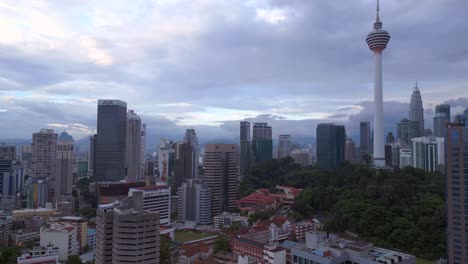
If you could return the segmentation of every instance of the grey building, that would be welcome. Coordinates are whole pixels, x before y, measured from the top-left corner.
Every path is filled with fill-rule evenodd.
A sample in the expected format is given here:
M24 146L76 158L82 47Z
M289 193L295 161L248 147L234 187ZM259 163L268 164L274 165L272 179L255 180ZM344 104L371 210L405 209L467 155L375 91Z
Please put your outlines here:
M211 194L207 187L201 180L195 179L188 179L179 187L178 192L177 221L185 223L190 222L194 223L198 225L208 225L212 223L211 202L212 204Z
M68 198L72 197L73 176L74 158L74 141L72 136L65 132L62 132L58 138L56 155L57 155L55 174L55 200L59 202L65 201Z
M433 133L435 137L445 137L445 133L447 126L451 121L450 105L446 104L442 104L440 105L436 105L435 111L435 115L433 121Z
M272 132L272 128L266 123L254 123L253 131L252 144L252 154L255 159L255 162L260 162L270 160L273 158L273 149Z
M126 135L127 113L127 106L125 102L118 100L98 100L98 107L97 130L96 138L95 163L94 177L96 181L116 181L125 179L126 173Z
M250 122L249 122L244 121L240 122L240 179L242 179L249 171L251 166L252 160L251 144L250 127Z
M407 147L411 146L411 139L418 137L419 133L419 128L420 122L416 121L409 120L405 118L400 121L397 125L397 136L400 140L402 147Z
M57 155L56 157L57 143L57 139L58 135L51 129L41 129L40 132L33 133L32 140L32 150L31 173L32 177L42 178L46 178L48 181L48 188L49 188L47 197L49 202L54 201L55 197L55 174Z
M340 125L330 124L319 124L317 127L317 164L321 167L331 169L339 167L345 159L345 143L346 135L344 126Z
M292 146L292 140L290 135L280 135L278 139L278 159L280 159L291 156Z
M142 152L141 148L142 148L141 138L142 132L142 126L140 117L133 110L129 110L127 114L127 120L126 143L126 178L131 181L137 181L142 178L141 159Z
M231 211L236 207L237 191L237 185L239 173L239 169L238 156L239 158L238 147L236 144L207 144L205 147L205 158L204 162L205 166L205 183L212 195L212 205L211 210L213 215L217 215L225 211Z
M191 175L188 176L188 178L198 178L199 155L199 153L198 138L194 129L187 129L184 138L183 142L191 144L193 149L192 156L192 166L191 171L192 169Z
M180 187L185 180L190 179L194 179L193 169L194 167L194 159L193 159L195 151L191 143L177 143L176 148L176 152L174 164L174 177L171 178L171 186L175 191Z
M88 176L92 177L94 174L95 164L96 144L96 140L95 142L96 136L96 134L89 137L89 141L88 160Z
M371 156L372 152L372 138L371 134L370 123L368 122L360 122L360 160L363 161L365 160L366 156Z
M429 171L435 171L442 167L445 163L445 159L444 138L442 137L436 138L438 137L429 136L431 137L421 137L412 139L413 147L413 167L420 168Z
M311 165L311 154L309 149L295 149L291 151L291 157L293 158L294 162L299 164L304 167L307 166Z
M409 120L417 122L417 135L415 136L419 137L424 136L424 113L423 104L420 91L418 87L417 83L416 83L412 94L409 109Z
M12 160L16 160L17 158L16 150L16 146L12 145L6 145L5 143L1 143L3 144L0 144L0 158L9 158Z
M351 163L355 163L357 161L356 152L356 146L354 141L352 138L348 138L345 143L345 160Z
M143 191L134 191L131 197L119 201L118 204L101 206L97 209L97 215L96 226L97 230L96 245L96 264L118 264L129 263L158 264L159 260L160 242L159 237L160 233L159 226L159 214L156 212L151 212L143 209Z

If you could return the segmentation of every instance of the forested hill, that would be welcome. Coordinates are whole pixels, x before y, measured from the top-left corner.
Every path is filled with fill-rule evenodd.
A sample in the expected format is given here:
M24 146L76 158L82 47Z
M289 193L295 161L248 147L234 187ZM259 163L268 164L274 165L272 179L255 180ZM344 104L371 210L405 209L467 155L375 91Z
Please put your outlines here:
M326 214L328 221L324 224L327 230L333 232L349 231L359 234L360 239L368 240L379 246L403 250L424 258L433 259L445 255L445 211L444 206L445 180L443 175L409 167L401 170L391 171L382 170L378 171L363 165L352 165L348 164L337 170L328 171L315 167L304 168L294 163L291 158L280 160L272 160L253 167L249 175L244 178L240 186L239 196L243 197L258 188L265 188L274 189L275 185L288 185L305 189L293 205L293 216L297 218L305 218L312 217L317 213Z

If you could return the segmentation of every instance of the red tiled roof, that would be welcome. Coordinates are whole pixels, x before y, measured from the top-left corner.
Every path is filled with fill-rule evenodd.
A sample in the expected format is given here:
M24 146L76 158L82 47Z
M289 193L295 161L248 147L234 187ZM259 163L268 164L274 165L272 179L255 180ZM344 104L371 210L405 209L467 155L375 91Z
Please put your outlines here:
M179 246L180 250L183 251L185 251L180 255L186 256L190 258L199 253L208 253L210 249L210 247L204 243L198 243L194 244L184 244Z
M278 226L278 227L283 225L288 219L287 217L278 215L276 215L272 217L271 221L277 226Z
M274 196L270 195L265 195L264 193L260 192L255 192L239 200L242 203L259 203L270 204L275 202L278 198Z

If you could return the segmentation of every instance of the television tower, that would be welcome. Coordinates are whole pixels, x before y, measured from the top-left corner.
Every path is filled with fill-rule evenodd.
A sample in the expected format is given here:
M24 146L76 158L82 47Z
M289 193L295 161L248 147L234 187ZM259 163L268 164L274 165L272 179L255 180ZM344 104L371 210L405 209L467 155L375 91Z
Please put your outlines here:
M382 29L383 24L380 20L380 13L379 0L377 0L376 21L374 24L374 30L368 34L366 41L370 50L374 52L375 60L374 98L374 140L373 149L374 167L385 167L384 139L383 114L383 99L382 76L382 54L390 39L390 36L388 32Z

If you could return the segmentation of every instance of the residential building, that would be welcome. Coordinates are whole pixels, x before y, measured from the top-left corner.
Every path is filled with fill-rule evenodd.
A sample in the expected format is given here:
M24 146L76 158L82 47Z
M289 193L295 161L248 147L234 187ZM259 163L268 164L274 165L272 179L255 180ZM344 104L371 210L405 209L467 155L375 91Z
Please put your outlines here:
M51 129L41 129L40 132L33 133L32 140L32 151L31 172L31 176L36 178L40 178L47 179L48 183L49 183L47 193L48 191L47 200L49 202L53 202L55 195L55 174L57 155L56 157L57 143L57 139L58 135Z
M45 247L52 245L59 248L59 261L66 261L70 256L74 255L78 255L79 251L79 246L77 238L77 230L75 226L68 224L52 223L48 225L41 228L40 233L40 246Z
M338 168L342 163L345 159L345 141L346 135L344 126L332 124L319 124L317 127L317 164L321 167L327 169L331 169Z
M446 206L447 218L446 237L447 245L448 263L455 264L468 263L468 243L465 238L468 231L465 221L467 214L468 207L465 201L468 197L467 193L464 192L465 188L468 188L468 183L463 180L468 177L468 123L452 123L448 125L445 141L446 157Z
M170 182L174 179L172 179L174 170L174 164L175 156L176 152L174 148L175 144L163 138L160 138L158 146L158 176L160 182Z
M66 216L60 218L60 222L63 223L67 224L72 225L76 228L76 235L78 243L79 252L82 253L86 247L87 246L88 234L88 222L86 218L73 216Z
M206 185L211 192L212 200L212 206L211 210L213 215L217 215L225 211L230 211L236 207L237 188L237 184L239 173L239 164L238 160L239 156L238 147L236 144L205 144L205 158L204 162L205 166L205 178L204 178Z
M414 121L406 119L402 119L400 123L398 123L397 128L397 135L399 140L402 147L411 147L411 139L418 137L420 137L419 127L420 123L418 121Z
M49 246L41 247L35 247L31 250L25 253L21 253L23 254L17 258L17 264L58 264L59 262L59 247L51 245L47 245Z
M95 164L96 158L95 159L96 153L96 142L95 140L97 136L96 134L94 135L89 137L89 141L88 160L88 175L89 177L93 177L95 168Z
M57 143L57 147L56 154L57 159L55 163L56 164L55 173L55 198L56 202L61 202L67 199L72 198L73 176L74 164L74 141L72 136L65 132L62 132L58 138Z
M411 97L411 99L409 109L409 120L417 122L417 137L421 137L424 136L424 114L423 103L421 98L421 94L417 84L416 82Z
M249 218L245 216L241 216L240 214L236 213L223 212L224 213L214 216L214 224L215 228L229 228L231 225L236 224L240 226L248 226L248 220Z
M177 218L178 222L187 223L191 223L199 225L208 225L212 223L212 198L211 193L205 184L201 180L197 179L188 179L179 187L178 192L178 197Z
M450 105L448 104L442 104L440 105L436 105L435 111L435 115L433 121L433 128L434 136L437 137L445 137L446 131L446 129L448 125L451 121Z
M295 222L291 224L291 231L294 235L297 241L303 241L305 240L305 236L307 232L316 231L320 230L321 226L320 222L316 219L312 219L310 220L306 220L298 222Z
M10 237L13 224L13 218L10 216L1 216L0 219L0 248L5 248L9 246L10 246Z
M356 147L355 143L352 138L348 138L345 142L345 160L349 162L350 163L355 163L357 162L356 151Z
M142 161L142 127L141 120L138 114L132 110L128 110L127 114L126 123L126 176L127 180L132 181L137 181L142 179L142 170L141 165Z
M98 100L97 127L97 133L95 139L95 160L94 177L97 182L106 181L117 181L125 179L126 173L126 142L127 120L127 105L125 102L118 100Z
M200 243L183 244L179 246L179 254L180 252L178 259L179 259L178 263L181 264L188 264L203 263L207 263L203 261L206 261L213 253L213 248L212 246L208 244L203 242L198 242Z
M413 166L412 149L410 148L400 148L399 153L399 167L402 168L409 166Z
M45 208L49 200L50 188L49 189L50 182L45 178L39 178L35 177L30 179L29 183L25 184L25 188L27 192L27 208L38 208L40 207Z
M159 214L156 212L151 212L143 209L143 201L144 195L143 191L134 191L131 197L120 201L113 205L106 205L98 207L96 227L97 228L96 255L96 264L125 263L130 262L134 263L153 264L159 263Z
M240 124L240 179L242 179L249 171L251 166L252 160L252 155L250 129L250 122L245 121L241 121Z
M291 156L295 162L299 164L304 167L311 165L311 154L309 149L295 149L291 151Z
M360 122L360 159L361 161L365 161L366 157L371 157L372 153L372 145L371 141L372 139L371 134L370 123L368 122Z
M174 176L171 180L171 187L177 189L178 189L185 180L190 179L195 179L193 171L194 171L194 156L195 150L191 143L177 143L176 148L176 152L174 164Z
M429 137L421 137L412 139L413 145L413 167L420 168L429 171L435 171L440 169L444 166L445 162L445 156L444 137L435 137L431 136Z
M264 246L265 244L252 240L244 238L238 237L232 239L231 246L231 250L236 254L240 256L244 256L248 257L248 263L259 263L264 260L263 259L263 252Z
M260 162L264 161L271 160L273 156L272 128L266 123L254 123L253 129L252 146L252 154L255 159L255 162Z
M92 228L88 228L87 235L87 244L89 249L91 250L95 250L96 248L97 233L96 229Z
M10 210L14 209L16 206L16 202L17 194L22 188L24 179L23 168L20 162L12 160L6 157L7 158L0 158L0 208Z
M286 249L278 246L277 244L270 244L272 245L268 245L264 246L263 253L263 262L261 263L268 264L286 264Z
M193 149L192 156L192 171L188 178L198 178L199 155L199 151L198 140L196 133L194 129L187 129L184 138L183 142L187 144L187 143L191 145Z
M292 140L290 135L280 135L278 139L278 159L280 159L291 156L292 146Z
M161 225L171 225L171 218L170 220L171 213L171 187L164 185L152 185L150 186L142 187L138 187L129 189L128 196L131 197L135 191L143 191L143 209L153 212L159 212L159 220Z

